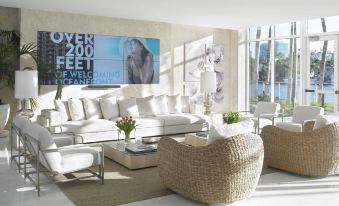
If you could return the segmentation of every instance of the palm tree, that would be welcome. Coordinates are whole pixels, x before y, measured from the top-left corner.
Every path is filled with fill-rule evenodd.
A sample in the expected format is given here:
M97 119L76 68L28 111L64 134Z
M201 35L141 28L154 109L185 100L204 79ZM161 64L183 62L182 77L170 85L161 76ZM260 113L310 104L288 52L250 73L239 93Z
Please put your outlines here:
M21 37L19 33L15 31L0 30L0 90L8 87L13 90L15 83L15 71L19 70L20 66L20 57L27 56L33 59L35 64L30 67L23 68L26 70L33 70L34 67L39 70L39 75L43 76L50 73L54 74L58 80L60 79L60 75L57 74L56 69L54 65L44 65L39 62L37 56L37 45L34 43L30 43L24 44L20 46L20 41ZM58 81L57 93L56 94L55 99L60 99L62 92L62 84ZM36 99L30 99L32 109L36 109L38 105ZM41 82L40 80L39 86Z
M319 78L319 85L318 90L323 90L324 78L325 69L326 63L326 58L328 46L328 42L326 39L323 44L322 54L320 63L319 68L319 73L320 71ZM327 31L326 27L326 23L324 18L321 18L321 21L323 32L325 32ZM323 96L322 95L321 93L318 93L318 98L317 96L318 104L321 105Z

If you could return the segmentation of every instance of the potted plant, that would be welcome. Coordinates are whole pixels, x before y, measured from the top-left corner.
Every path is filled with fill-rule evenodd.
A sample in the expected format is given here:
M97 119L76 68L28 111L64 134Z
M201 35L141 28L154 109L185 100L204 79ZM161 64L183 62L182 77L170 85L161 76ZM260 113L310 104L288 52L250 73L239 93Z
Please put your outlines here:
M37 68L40 76L45 76L51 73L56 76L56 78L60 79L60 75L57 71L54 65L47 64L43 64L38 61L37 52L37 45L34 43L29 43L20 45L21 36L17 31L0 30L0 90L7 87L13 90L15 83L15 71L20 69L20 57L26 57L33 58L35 65L31 66ZM62 94L62 85L61 81L58 81L57 91L56 94L55 99L60 99ZM37 108L37 102L34 98L29 100L33 110ZM34 70L30 66L23 69L26 70ZM42 83L39 78L39 85Z
M223 119L224 123L230 124L237 123L240 121L240 116L238 112L228 112L223 114Z
M10 110L10 105L2 102L1 98L0 100L0 138L3 137L7 137L9 133L9 131L4 129L8 121Z
M121 118L123 119L116 121L116 126L118 127L119 137L122 131L123 131L125 135L125 143L130 143L130 134L131 132L136 130L137 125L135 120L133 120L132 116L128 117L127 116L123 117Z

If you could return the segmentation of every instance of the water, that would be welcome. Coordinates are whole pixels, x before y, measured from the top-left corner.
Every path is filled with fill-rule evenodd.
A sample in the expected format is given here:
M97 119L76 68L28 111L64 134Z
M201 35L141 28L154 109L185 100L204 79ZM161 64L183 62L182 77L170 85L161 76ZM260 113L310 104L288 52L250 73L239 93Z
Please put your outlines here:
M274 90L275 97L280 99L282 100L287 99L287 83L279 83L275 83L275 88L274 86L275 92ZM324 94L324 97L325 103L333 103L334 101L334 94ZM258 94L263 94L263 82L259 82L258 85ZM310 95L309 100L310 98L311 102L316 102L316 95L318 95L314 92L313 91ZM325 91L334 91L334 86L332 85L325 85L324 88ZM317 85L312 83L310 89L316 89L317 87ZM270 92L270 85L267 86L269 87L268 89ZM280 94L279 96L279 91L280 89ZM280 88L279 89L279 84L280 84Z

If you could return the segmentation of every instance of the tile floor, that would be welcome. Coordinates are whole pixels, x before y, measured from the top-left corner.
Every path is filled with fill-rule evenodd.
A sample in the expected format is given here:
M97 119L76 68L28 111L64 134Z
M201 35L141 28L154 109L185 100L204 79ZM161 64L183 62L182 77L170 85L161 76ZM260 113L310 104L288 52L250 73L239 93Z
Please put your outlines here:
M250 198L229 205L234 206L321 206L339 206L339 175L322 178L308 178L281 172L277 172L262 176L255 194ZM15 167L9 165L9 154L8 139L4 138L0 140L0 206L7 206L22 205L27 206L46 205L51 206L58 205L67 206L73 204L62 192L56 185L52 184L47 185L42 188L42 195L38 198L34 187L31 183L26 181L16 172ZM128 204L124 206L197 206L202 204L188 200L175 194ZM221 206L226 204L217 204Z

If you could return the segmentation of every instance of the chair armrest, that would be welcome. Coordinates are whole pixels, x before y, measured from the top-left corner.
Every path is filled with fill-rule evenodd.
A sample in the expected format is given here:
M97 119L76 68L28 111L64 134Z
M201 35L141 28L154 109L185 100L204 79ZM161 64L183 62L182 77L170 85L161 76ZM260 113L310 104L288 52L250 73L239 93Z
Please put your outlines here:
M306 120L302 122L302 131L306 132L307 131L313 131L314 126L315 122L315 120Z
M47 119L48 121L47 120L48 127L57 126L62 124L60 112L57 111L53 109L43 109L41 112L41 116Z
M99 153L100 152L104 152L104 148L102 144L100 143L90 143L92 144L87 144L77 145L76 147L72 148L67 147L63 147L52 149L40 149L40 151L45 153L56 152L71 150L78 149L78 148L91 147L99 147L100 149Z

